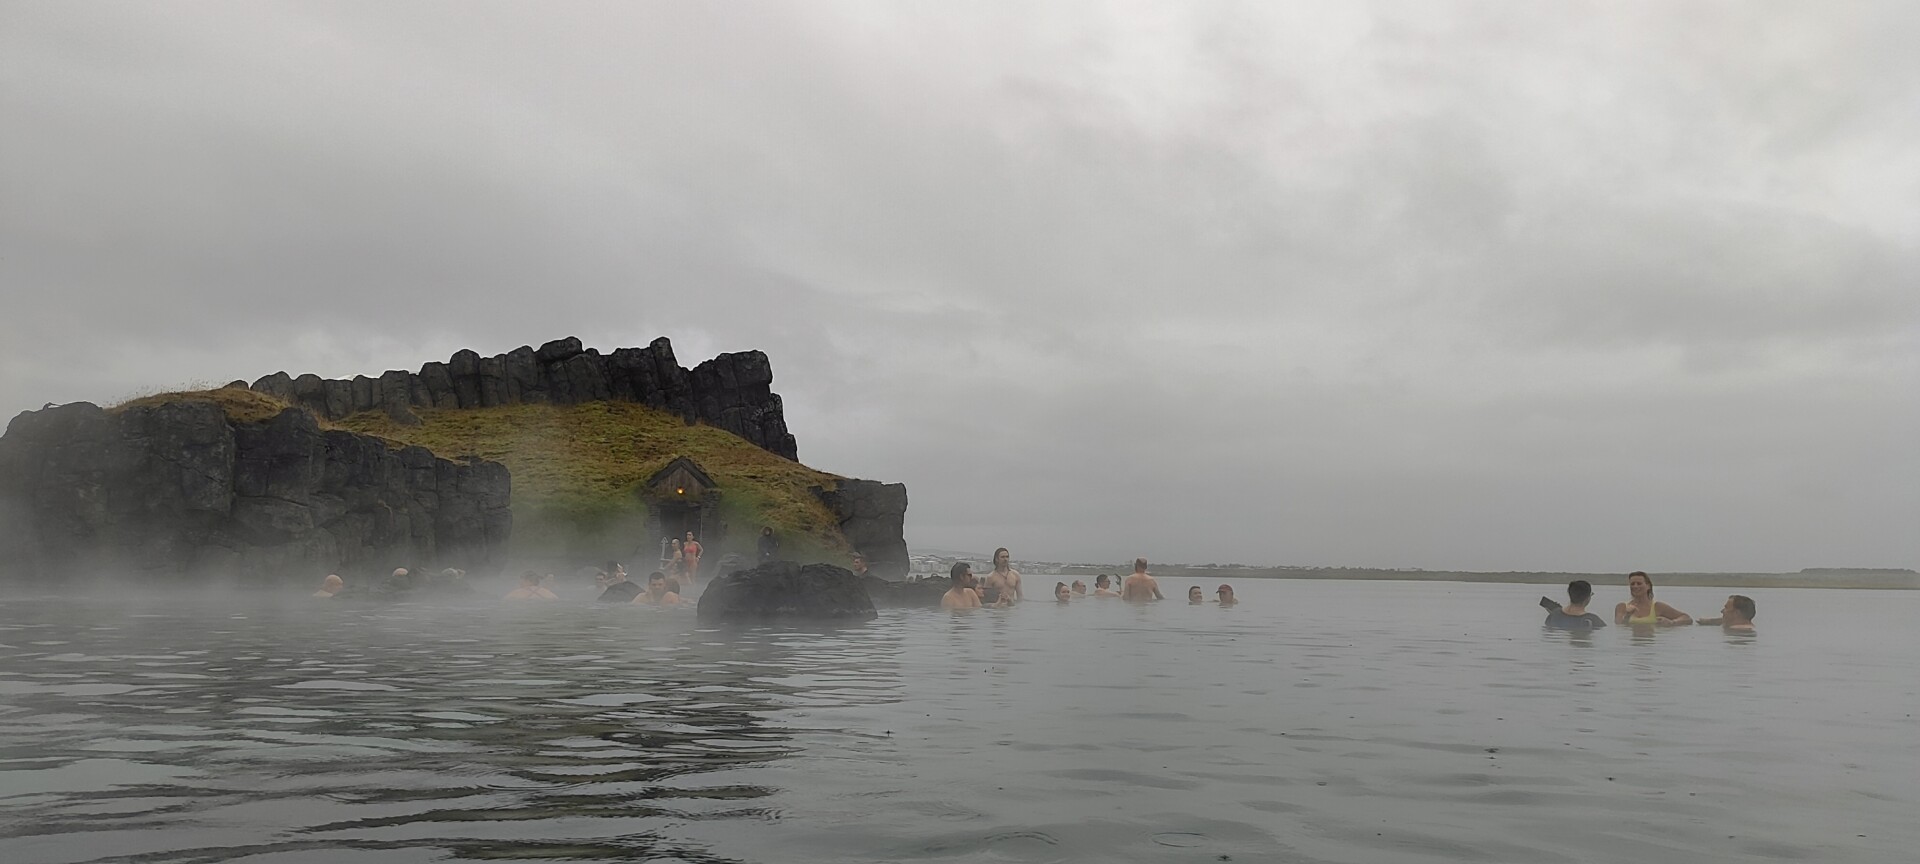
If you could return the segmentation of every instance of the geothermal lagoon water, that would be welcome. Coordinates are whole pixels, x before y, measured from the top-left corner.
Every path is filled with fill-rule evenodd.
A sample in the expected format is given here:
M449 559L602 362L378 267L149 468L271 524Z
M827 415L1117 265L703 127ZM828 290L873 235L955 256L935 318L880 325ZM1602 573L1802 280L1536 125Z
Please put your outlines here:
M1086 600L964 615L895 610L859 627L701 629L690 612L597 608L580 600L534 608L363 607L239 596L203 607L188 599L12 599L0 606L0 862L412 862L449 860L763 862L1024 861L1302 862L1907 861L1920 846L1920 592L1755 590L1761 633L1745 638L1702 627L1643 634L1615 627L1586 636L1540 630L1539 586L1242 580L1240 608ZM1727 589L1662 588L1659 597L1698 616L1716 613ZM1623 588L1602 585L1595 609L1621 599ZM1037 595L1055 580L1029 577Z

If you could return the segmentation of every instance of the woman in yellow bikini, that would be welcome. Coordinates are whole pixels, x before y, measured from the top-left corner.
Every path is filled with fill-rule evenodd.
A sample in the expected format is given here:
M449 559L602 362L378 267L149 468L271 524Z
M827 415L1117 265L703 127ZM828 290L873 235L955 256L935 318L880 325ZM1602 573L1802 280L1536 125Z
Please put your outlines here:
M1693 624L1693 619L1689 615L1653 598L1653 582L1646 572L1635 571L1628 576L1628 585L1631 597L1630 601L1615 605L1615 623L1619 625L1652 626L1680 626Z

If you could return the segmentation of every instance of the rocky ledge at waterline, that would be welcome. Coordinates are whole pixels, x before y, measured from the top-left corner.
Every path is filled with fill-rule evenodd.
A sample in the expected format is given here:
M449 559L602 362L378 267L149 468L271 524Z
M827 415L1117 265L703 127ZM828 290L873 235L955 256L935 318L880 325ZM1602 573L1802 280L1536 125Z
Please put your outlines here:
M502 464L476 458L445 460L420 447L394 447L380 438L321 428L313 414L295 407L240 420L212 401L182 401L108 411L84 402L22 413L0 438L0 578L63 583L118 574L154 577L228 575L246 582L292 581L302 585L328 572L367 572L403 563L420 567L448 566L485 572L503 563L511 531L510 476Z

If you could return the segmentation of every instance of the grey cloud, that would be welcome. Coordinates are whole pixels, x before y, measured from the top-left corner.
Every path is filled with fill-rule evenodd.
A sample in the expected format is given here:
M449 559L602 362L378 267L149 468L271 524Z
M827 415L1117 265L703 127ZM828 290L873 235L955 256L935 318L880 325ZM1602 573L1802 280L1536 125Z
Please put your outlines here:
M670 335L684 358L752 347L770 352L805 460L827 470L910 483L912 542L1038 556L1504 567L1668 568L1920 564L1911 524L1920 513L1920 332L1915 84L1910 3L1748 8L1505 5L617 4L547 7L457 4L153 7L12 4L0 11L0 279L10 312L0 324L0 410L287 370L349 375L574 334L604 348Z

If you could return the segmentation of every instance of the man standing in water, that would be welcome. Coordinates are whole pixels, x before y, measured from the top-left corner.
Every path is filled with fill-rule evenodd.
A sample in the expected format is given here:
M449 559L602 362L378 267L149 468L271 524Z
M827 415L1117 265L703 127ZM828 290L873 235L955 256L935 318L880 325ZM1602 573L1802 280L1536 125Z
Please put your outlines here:
M1123 581L1121 598L1130 602L1146 602L1163 600L1164 598L1157 586L1157 582L1147 571L1148 563L1145 558L1137 558L1134 565L1134 573Z
M985 596L989 602L997 602L1004 597L1010 602L1016 602L1024 599L1021 590L1021 574L1010 567L1010 554L1008 548L1002 547L995 551L993 558L994 569L987 578L985 585L986 591Z
M976 581L969 564L965 562L956 562L950 569L952 588L941 597L941 608L946 610L969 609L980 608L982 604L974 586Z

